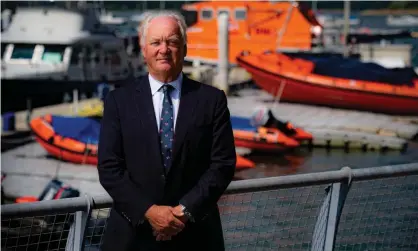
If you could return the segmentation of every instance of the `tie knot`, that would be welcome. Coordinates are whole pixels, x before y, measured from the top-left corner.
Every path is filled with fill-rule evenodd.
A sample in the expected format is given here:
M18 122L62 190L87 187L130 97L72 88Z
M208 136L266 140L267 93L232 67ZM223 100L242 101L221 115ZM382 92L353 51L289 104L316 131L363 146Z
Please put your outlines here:
M165 85L162 85L161 89L162 89L164 93L170 92L174 87L172 85L168 84L163 84Z

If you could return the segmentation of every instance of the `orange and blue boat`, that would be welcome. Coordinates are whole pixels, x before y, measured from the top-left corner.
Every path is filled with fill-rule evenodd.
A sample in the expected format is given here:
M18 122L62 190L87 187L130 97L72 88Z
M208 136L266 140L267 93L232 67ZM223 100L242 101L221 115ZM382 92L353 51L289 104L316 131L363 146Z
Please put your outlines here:
M79 164L83 164L98 165L97 155L100 129L100 120L88 117L73 117L53 115L47 115L42 117L34 118L30 123L31 129L35 136L36 141L51 155L58 159ZM255 163L241 156L237 155L237 162L236 166L237 170L255 167Z
M255 150L282 150L294 148L299 146L301 142L307 140L307 141L312 140L312 135L301 128L294 127L290 122L282 122L274 118L265 126L253 126L250 118L235 116L230 116L234 134L235 145L238 147L243 147Z

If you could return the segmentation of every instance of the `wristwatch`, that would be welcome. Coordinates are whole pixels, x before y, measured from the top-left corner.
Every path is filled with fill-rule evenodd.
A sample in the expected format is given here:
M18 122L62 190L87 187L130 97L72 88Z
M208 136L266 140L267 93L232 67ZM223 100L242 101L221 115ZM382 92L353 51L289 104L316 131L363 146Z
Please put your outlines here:
M184 214L188 219L189 221L194 222L194 219L190 212L188 211L184 205L180 204L181 208L181 209Z

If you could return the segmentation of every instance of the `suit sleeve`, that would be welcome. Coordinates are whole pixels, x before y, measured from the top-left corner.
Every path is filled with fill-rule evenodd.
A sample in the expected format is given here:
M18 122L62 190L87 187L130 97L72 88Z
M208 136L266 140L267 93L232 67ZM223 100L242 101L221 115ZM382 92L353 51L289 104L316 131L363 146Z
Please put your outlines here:
M98 152L98 171L100 183L113 199L115 209L125 217L134 226L144 219L144 215L147 209L153 204L146 198L140 188L131 181L126 165L125 160L120 122L116 101L112 91L107 96L104 105L104 110L101 125Z
M184 205L193 217L204 214L207 209L215 205L232 180L235 172L236 160L236 155L232 127L225 93L221 91L215 107L212 137L213 138L211 150L211 161L209 169L203 174L195 187L191 190L180 200L180 204Z

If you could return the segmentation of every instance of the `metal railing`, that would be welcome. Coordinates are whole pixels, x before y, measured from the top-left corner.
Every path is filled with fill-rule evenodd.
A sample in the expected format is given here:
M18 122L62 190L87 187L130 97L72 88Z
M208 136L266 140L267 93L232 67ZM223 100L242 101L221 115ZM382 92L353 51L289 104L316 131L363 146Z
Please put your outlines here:
M337 171L303 174L232 182L219 202L226 246L228 250L409 250L418 250L418 163L360 169L352 169L345 167ZM113 200L108 196L91 197L87 196L83 197L24 204L2 205L2 225L1 244L2 250L99 250L109 211Z

